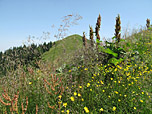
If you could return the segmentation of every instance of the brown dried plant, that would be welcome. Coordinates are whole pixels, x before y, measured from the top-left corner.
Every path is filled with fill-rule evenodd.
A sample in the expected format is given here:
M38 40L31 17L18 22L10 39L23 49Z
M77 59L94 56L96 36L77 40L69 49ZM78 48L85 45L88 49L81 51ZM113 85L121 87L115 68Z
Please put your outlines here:
M0 98L0 102L7 107L8 106L10 110L11 114L13 114L13 112L18 113L18 107L17 103L18 105L19 91L17 91L17 95L16 93L12 99L11 99L9 95L8 94L4 88L4 93L2 93L2 95L5 100L11 102L9 103L3 102L5 101ZM26 105L24 109L23 107L23 103L21 104L22 106L22 114L26 114L25 113L27 109L28 103L28 97L26 97ZM6 111L5 113L7 113Z
M82 36L83 44L86 48L87 46L87 40L85 34L85 32L83 32L83 38Z
M96 35L96 37L99 41L100 40L100 36L99 33L101 22L101 18L100 13L97 20L95 31Z
M90 25L90 35L91 45L93 48L94 43L93 38L93 29Z
M28 101L28 97L26 97L26 105L24 109L23 103L21 103L22 109L22 114L25 114L26 110L27 112Z
M121 24L120 17L119 13L117 18L116 16L116 20L115 31L115 36L118 43L120 42L121 37L121 33L118 33L121 31L121 27L120 23Z
M45 90L46 88L47 94L48 92L51 96L55 96L54 102L55 100L56 102L59 98L58 97L60 94L62 96L63 91L64 93L64 88L62 84L62 78L59 79L55 74L53 74L55 75L51 74L51 83L49 82L44 78L43 77L44 85ZM59 107L59 111L61 106L60 105L62 104L58 104L60 103L51 106L49 102L47 103L48 105L48 107L54 110L57 110ZM50 86L51 90L49 90L47 86Z
M38 105L36 105L36 114L38 114Z
M147 22L146 27L147 25L147 30L150 26L150 19L147 19L146 22Z

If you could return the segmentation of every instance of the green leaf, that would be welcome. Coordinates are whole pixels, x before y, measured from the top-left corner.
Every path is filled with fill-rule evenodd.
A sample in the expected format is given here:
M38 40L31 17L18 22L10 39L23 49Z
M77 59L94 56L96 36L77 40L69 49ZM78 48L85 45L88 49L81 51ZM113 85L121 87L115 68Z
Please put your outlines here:
M120 41L126 41L124 39L120 39Z
M111 38L114 39L117 37L115 36L113 37Z
M101 42L103 42L98 39L96 39L97 44L99 44Z
M108 48L106 50L105 48L105 53L111 54L115 57L116 57L118 56L119 55Z

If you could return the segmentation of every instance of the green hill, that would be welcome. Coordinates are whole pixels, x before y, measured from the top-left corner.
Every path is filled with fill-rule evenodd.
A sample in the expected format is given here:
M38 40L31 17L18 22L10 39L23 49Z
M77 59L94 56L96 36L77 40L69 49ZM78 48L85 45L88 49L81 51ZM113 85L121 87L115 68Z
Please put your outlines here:
M75 34L76 35L72 35L65 38L61 40L55 42L55 43L51 49L43 54L42 56L42 60L46 61L50 63L56 63L62 60L63 61L70 61L66 59L68 58L69 60L69 56L76 52L77 50L82 48L83 47L82 36Z

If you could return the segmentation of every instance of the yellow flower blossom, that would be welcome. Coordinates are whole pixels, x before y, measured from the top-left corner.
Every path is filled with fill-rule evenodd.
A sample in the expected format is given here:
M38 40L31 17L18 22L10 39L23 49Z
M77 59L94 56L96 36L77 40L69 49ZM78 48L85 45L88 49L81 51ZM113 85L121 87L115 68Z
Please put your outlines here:
M89 113L89 111L87 107L84 107L85 112L88 113Z
M102 108L100 108L100 111L104 111L104 109Z
M57 97L60 99L63 97L60 95Z
M31 83L33 82L29 82L29 85L33 84Z
M140 100L140 102L143 102L143 100Z
M74 92L74 96L78 95L76 94L78 93Z
M87 83L87 87L91 86L90 85L90 83Z
M81 95L82 94L78 93L78 96L81 97Z
M112 110L115 111L116 109L115 105Z
M79 86L80 90L82 87L83 86Z
M66 107L67 105L67 103L63 103L63 106Z
M134 107L134 110L136 110L136 107Z
M83 97L81 100L82 101L84 101Z
M66 114L69 114L70 111L69 110L65 111L68 113Z
M71 101L74 101L75 100L73 96L71 97Z
M83 69L87 71L89 69L87 68Z

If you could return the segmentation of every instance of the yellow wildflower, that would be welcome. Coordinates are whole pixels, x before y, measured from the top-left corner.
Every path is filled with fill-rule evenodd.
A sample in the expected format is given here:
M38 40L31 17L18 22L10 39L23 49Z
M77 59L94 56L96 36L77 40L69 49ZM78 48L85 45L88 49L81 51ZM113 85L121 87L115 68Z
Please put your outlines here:
M104 111L103 108L100 108L100 111Z
M63 97L60 95L57 97L60 99Z
M79 86L80 90L82 87L83 86Z
M74 101L74 97L72 95L71 100L72 101Z
M82 101L84 101L83 97L81 100Z
M143 100L140 100L140 102L143 102Z
M83 69L87 71L89 69L87 68Z
M82 94L78 93L78 96L81 97L81 95Z
M89 113L89 111L87 107L84 107L85 112L88 113Z
M87 87L91 86L90 85L90 83L87 83Z
M33 82L29 82L29 85L33 84L31 83Z
M116 109L115 105L113 108L113 111L117 110Z
M66 114L69 114L70 111L69 110L65 111L68 113Z
M78 93L74 92L74 96L78 95L76 94Z
M63 103L63 106L66 107L67 105L67 103Z
M134 110L136 110L136 107L134 107Z

